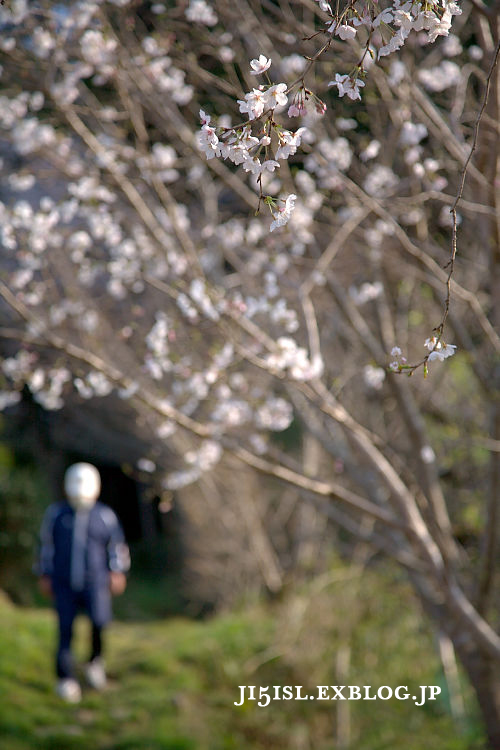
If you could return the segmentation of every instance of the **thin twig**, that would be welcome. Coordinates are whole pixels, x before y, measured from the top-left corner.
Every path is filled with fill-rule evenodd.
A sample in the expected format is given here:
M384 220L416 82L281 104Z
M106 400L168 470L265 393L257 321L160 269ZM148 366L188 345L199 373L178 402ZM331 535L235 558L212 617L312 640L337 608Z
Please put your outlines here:
M432 330L436 333L434 346L421 361L413 365L405 365L394 373L410 375L423 365L425 375L427 371L427 364L432 353L441 347L441 341L443 337L444 329L449 314L451 299L451 283L454 270L457 251L457 208L462 198L468 169L473 155L477 147L477 142L480 123L487 104L492 76L500 53L500 41L494 53L486 80L486 84L481 106L475 121L474 127L473 140L469 153L465 161L460 174L459 187L453 204L450 210L452 217L452 236L450 257L444 268L448 269L446 281L446 296L442 321Z
M447 264L449 271L446 284L447 294L443 319L437 330L442 333L449 311L451 291L451 279L453 272L457 249L457 207L462 198L468 166L476 149L479 127L488 99L492 75L497 62L500 51L500 41L496 48L490 67L486 81L486 85L481 107L475 122L473 141L469 154L462 169L460 177L459 188L454 202L450 210L453 219L452 234L452 250L450 258Z

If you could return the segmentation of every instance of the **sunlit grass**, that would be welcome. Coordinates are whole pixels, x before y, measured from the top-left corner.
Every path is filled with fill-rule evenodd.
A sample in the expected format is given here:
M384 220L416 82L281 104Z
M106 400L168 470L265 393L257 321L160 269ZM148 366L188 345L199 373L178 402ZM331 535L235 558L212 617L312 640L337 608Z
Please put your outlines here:
M481 736L468 687L464 689L469 712L460 731L449 714L445 685L431 635L407 586L388 577L366 571L356 582L341 570L339 575L319 586L303 586L275 604L255 604L233 614L222 614L203 622L177 618L143 622L115 622L107 635L108 688L100 695L87 689L79 706L63 705L55 695L52 660L55 642L55 620L51 610L20 609L0 599L0 750L244 750L258 748L331 750L336 747L338 702L275 701L265 708L249 701L239 708L232 704L240 699L238 685L303 685L306 692L316 692L316 685L337 685L336 658L339 648L348 648L350 655L347 684L381 686L441 684L443 697L418 709L411 701L361 701L348 703L351 748L361 750L403 747L414 750L432 745L442 750L469 750L480 745ZM75 651L80 664L87 655L88 624L82 617L77 621Z

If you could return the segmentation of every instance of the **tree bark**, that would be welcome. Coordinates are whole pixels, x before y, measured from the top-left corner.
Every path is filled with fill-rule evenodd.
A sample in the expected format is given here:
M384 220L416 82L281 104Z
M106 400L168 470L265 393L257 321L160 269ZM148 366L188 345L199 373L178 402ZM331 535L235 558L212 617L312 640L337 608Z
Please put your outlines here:
M435 627L439 628L452 642L457 656L475 693L488 742L488 747L492 750L500 750L500 661L486 651L484 646L479 643L477 635L470 629L453 606L450 600L440 600L427 577L410 571L409 577L423 606L425 612Z
M475 692L485 727L490 747L494 750L500 750L500 669L498 664L478 650L472 647L465 647L459 637L455 643L455 647Z

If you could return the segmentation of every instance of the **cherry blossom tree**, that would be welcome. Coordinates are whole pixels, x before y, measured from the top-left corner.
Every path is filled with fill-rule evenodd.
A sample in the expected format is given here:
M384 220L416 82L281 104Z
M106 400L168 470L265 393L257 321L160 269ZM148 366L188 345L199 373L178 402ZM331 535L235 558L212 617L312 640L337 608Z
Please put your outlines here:
M495 580L497 576L500 414L498 405L500 272L498 211L498 12L495 5L437 2L346 2L342 7L319 0L153 3L124 0L59 3L13 0L0 8L2 84L0 148L6 180L0 203L2 252L0 288L4 348L2 408L15 404L26 385L44 409L62 409L66 400L122 399L147 426L151 451L137 463L168 491L191 485L216 467L223 454L296 488L346 531L394 557L406 570L428 614L458 655L476 691L492 748L500 746L500 638L495 629ZM271 436L296 423L318 445L322 455L312 470L295 455L282 453ZM473 543L464 546L459 530L473 527ZM168 467L167 452L177 451L175 471ZM460 435L468 449L462 456L456 444Z

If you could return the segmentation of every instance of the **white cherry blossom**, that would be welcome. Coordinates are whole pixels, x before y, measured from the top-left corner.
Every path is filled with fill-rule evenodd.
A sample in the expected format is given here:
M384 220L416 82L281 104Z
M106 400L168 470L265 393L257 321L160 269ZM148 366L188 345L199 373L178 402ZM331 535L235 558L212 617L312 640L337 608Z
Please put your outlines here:
M329 32L333 32L343 40L351 40L355 38L357 32L355 28L346 24L342 24L338 25L335 21L328 30Z
M447 358L453 356L457 347L455 345L445 344L445 341L439 340L434 336L425 340L424 346L430 351L428 358L429 362L434 360L443 361Z
M186 17L189 21L208 26L212 26L217 23L218 19L212 7L204 0L190 0L189 5L185 12Z
M295 154L301 143L301 138L303 133L306 132L306 128L302 127L297 130L298 131L293 132L285 130L280 133L280 145L275 154L276 159L288 159L290 156Z
M382 389L383 385L386 375L384 369L380 367L376 367L372 365L366 365L363 369L363 379L366 386L371 389L377 391Z
M250 120L252 120L260 117L268 106L268 101L267 92L260 89L254 89L251 92L247 93L244 100L238 100L239 110L241 113L248 114Z
M274 172L274 170L280 166L278 162L274 160L267 160L262 163L260 161L257 157L247 159L243 164L244 171L250 172L255 175L261 175L266 171L270 172Z
M270 87L266 93L266 103L269 108L273 109L278 106L286 106L288 100L286 95L287 85L284 83L280 83Z
M294 194L290 194L286 199L283 206L278 206L277 209L272 211L273 216L273 220L270 226L270 232L272 232L276 229L287 224L292 214L297 196Z
M365 86L365 83L360 79L352 77L346 74L344 76L337 73L334 82L333 80L328 83L328 87L337 86L339 96L342 97L346 94L352 100L361 100L361 95L359 89Z
M206 123L198 133L198 144L200 149L203 150L208 160L220 155L221 149L215 128Z
M250 75L259 75L263 73L271 67L272 60L267 58L262 54L261 54L258 59L254 59L250 61L250 66L252 69Z

